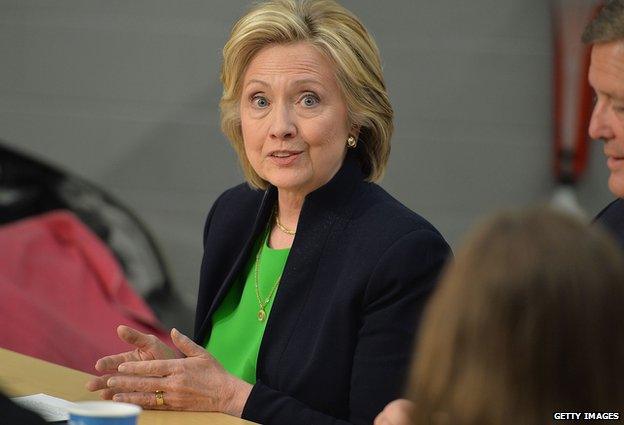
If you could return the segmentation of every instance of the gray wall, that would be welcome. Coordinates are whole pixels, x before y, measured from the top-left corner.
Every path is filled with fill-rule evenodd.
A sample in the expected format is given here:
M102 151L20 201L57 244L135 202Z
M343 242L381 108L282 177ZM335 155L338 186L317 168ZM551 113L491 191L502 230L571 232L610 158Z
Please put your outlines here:
M142 217L161 243L181 294L189 305L194 305L201 254L201 231L207 210L220 192L242 180L233 152L219 130L218 115L220 51L235 20L250 4L242 0L54 0L0 0L0 137L19 148L64 167L108 189ZM552 192L551 161L551 64L550 30L547 3L542 0L404 1L350 0L342 3L359 15L377 39L382 54L389 91L396 113L396 130L389 169L382 185L408 206L428 217L454 245L477 217L498 207L522 205L547 200ZM590 171L580 186L580 201L591 216L611 198L606 186L606 172L599 144L592 144Z

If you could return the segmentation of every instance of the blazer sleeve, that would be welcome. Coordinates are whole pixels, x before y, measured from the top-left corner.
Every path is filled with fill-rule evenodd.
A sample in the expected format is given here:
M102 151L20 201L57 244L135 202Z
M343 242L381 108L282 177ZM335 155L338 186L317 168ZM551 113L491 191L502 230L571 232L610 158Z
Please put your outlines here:
M244 409L242 417L255 422L282 425L302 424L317 425L327 425L370 424L387 403L401 395L411 358L412 344L422 310L434 286L441 269L450 253L450 247L436 231L421 228L405 234L393 243L378 260L371 275L363 297L359 330L353 359L349 400L349 417L346 421L335 418L314 409L288 395L271 388L259 381L254 386ZM331 368L332 364L326 364L326 368Z

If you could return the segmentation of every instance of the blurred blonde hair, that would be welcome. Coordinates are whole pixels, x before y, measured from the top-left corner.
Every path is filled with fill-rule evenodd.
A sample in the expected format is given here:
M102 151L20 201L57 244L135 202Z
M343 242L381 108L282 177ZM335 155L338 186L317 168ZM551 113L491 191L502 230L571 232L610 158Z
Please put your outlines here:
M455 262L445 272L442 282L426 311L414 359L407 396L416 403L414 424L492 425L506 423L534 425L552 422L554 412L618 412L624 404L624 314L624 258L615 243L597 227L589 227L563 214L547 210L534 210L520 212L503 212L486 221L472 233L457 255Z
M233 145L246 178L253 187L265 189L269 185L253 169L245 154L239 109L243 77L248 65L257 52L268 45L307 42L314 46L335 65L335 73L349 112L349 125L359 129L357 153L367 180L376 181L382 177L388 160L393 129L393 114L383 78L379 51L373 39L358 18L333 0L271 0L259 4L237 21L233 28L229 39L224 47L221 74L223 93L220 104L222 130Z

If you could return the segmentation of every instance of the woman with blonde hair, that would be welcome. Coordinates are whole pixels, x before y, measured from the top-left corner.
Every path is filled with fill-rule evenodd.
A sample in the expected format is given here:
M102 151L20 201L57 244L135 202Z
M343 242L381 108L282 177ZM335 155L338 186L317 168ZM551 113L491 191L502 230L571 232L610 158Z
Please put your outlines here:
M370 424L378 410L400 393L410 357L410 344L419 315L450 249L435 228L376 185L387 165L394 117L384 84L379 53L371 35L354 15L333 1L274 0L259 4L237 22L223 51L221 112L223 129L236 151L248 182L224 192L215 202L206 221L194 341L172 330L172 339L182 354L170 352L160 341L126 327L119 327L119 337L135 346L136 350L103 358L95 366L106 375L89 381L90 390L103 390L101 396L157 409L220 411L264 424Z
M622 414L624 403L624 314L624 258L615 243L599 228L587 226L570 217L554 211L535 209L527 211L499 213L474 230L457 254L455 263L450 266L426 310L414 359L407 396L413 402L395 401L377 418L376 424L451 424L455 425L544 424L558 418L557 413L577 412Z

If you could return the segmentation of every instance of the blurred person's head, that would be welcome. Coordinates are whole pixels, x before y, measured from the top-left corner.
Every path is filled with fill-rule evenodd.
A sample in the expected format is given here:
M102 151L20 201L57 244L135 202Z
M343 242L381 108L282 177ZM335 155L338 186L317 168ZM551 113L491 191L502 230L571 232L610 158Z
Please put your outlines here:
M377 181L385 170L390 150L390 141L393 130L393 113L384 83L379 52L373 39L358 18L333 0L270 0L258 4L236 23L223 50L221 114L221 128L234 147L248 182L254 187L265 188L271 183L279 188L307 184L311 189L325 183L342 163L349 148L358 156L366 179Z
M607 2L596 17L589 23L584 32L582 38L584 42L592 45L591 60L588 78L596 96L589 128L591 138L604 141L604 151L610 173L608 184L611 191L616 197L624 197L624 0L612 0Z
M415 402L415 424L490 425L508 423L535 424L551 423L555 412L617 412L624 404L624 313L624 259L615 243L597 227L589 227L568 216L544 208L519 212L505 212L497 214L476 228L467 239L448 268L426 311L415 354L407 396Z

